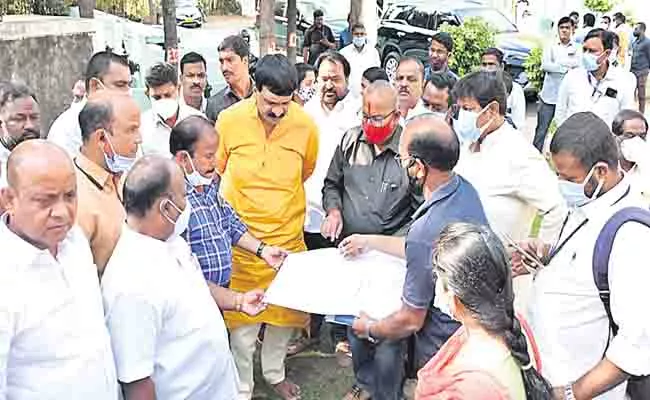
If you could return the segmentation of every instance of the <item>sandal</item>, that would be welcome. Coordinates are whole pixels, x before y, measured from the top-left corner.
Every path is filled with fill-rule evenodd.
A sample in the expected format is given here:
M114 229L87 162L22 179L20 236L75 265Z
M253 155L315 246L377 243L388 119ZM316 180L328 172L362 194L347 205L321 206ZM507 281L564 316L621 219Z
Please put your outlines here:
M371 398L370 393L355 384L356 385L353 385L350 391L344 396L343 400L370 400Z

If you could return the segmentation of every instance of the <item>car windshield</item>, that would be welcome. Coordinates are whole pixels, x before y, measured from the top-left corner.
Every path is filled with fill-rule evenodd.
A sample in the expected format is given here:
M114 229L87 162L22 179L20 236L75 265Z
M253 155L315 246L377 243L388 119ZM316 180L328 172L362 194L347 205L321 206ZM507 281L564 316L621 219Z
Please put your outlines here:
M510 33L518 31L515 25L506 18L505 16L495 9L489 8L469 8L467 9L461 9L457 11L460 16L463 20L467 18L476 17L482 18L484 20L495 29L496 29L498 33Z

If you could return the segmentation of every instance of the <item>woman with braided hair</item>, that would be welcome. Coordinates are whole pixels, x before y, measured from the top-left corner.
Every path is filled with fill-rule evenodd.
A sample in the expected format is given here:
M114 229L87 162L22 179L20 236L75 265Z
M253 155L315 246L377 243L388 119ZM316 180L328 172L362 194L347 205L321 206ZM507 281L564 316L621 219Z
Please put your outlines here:
M419 373L415 400L451 399L491 400L535 400L552 398L552 389L533 365L534 361L529 355L527 338L521 328L527 325L514 314L511 268L509 259L501 242L487 227L461 223L448 225L443 231L434 247L433 265L437 278L434 302L436 306L461 323L461 327ZM531 339L531 348L536 347Z

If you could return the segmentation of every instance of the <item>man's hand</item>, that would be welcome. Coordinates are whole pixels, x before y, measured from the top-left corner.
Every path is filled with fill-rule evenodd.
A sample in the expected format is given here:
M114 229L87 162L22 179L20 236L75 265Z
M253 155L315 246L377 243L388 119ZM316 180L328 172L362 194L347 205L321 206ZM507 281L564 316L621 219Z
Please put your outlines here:
M553 399L556 400L564 400L566 399L565 392L565 388L563 387L556 387L554 388L553 389Z
M343 253L344 257L349 258L353 258L358 256L364 253L369 250L369 245L367 235L355 234L350 236L349 236L342 241L339 246L339 250Z
M255 289L245 293L240 294L242 303L241 304L241 311L246 314L250 316L254 316L260 313L265 310L267 305L263 303L264 295L264 291L260 289Z
M288 252L281 248L273 246L265 246L262 250L261 254L261 258L270 266L274 269L278 270L284 261L288 254Z
M368 339L368 324L370 323L370 319L368 315L362 312L361 312L359 317L353 321L352 329L355 335L360 338L364 339Z
M343 221L342 216L339 210L335 209L329 211L327 216L324 221L321 227L321 232L322 236L329 239L334 242L338 239L342 231L343 227Z
M508 246L511 253L511 259L512 273L513 277L529 273L530 268L537 270L538 266L528 258L533 257L539 264L543 264L542 260L547 257L550 251L550 245L549 245L538 239L532 239L519 242L516 244L527 254L522 254L522 252L512 246Z
M333 49L333 43L330 43L327 39L323 38L324 39L321 39L319 43L324 46L331 49L332 47Z

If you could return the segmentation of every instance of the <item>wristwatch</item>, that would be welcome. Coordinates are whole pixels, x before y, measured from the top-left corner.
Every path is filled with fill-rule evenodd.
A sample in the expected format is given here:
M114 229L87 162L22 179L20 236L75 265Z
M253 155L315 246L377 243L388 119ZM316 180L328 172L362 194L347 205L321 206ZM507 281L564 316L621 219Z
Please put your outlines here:
M260 242L256 251L256 255L258 258L262 258L262 254L263 250L266 246L266 244L265 243L260 241Z

